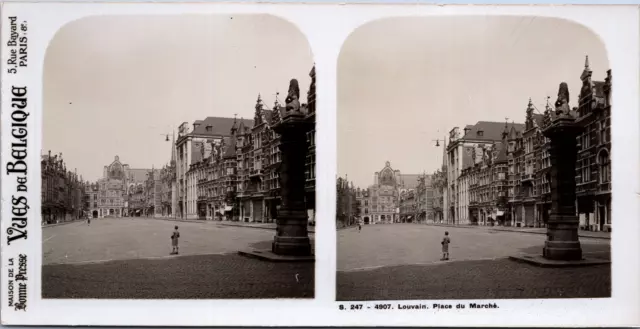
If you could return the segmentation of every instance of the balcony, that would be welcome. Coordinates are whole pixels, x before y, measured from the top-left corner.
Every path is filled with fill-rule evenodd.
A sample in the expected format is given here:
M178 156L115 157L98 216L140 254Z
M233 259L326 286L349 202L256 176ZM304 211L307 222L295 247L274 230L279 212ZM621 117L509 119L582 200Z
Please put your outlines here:
M531 173L523 173L521 176L521 178L522 182L526 182L533 181L535 176Z
M610 193L611 191L611 183L609 182L604 182L606 183L602 183L598 184L598 188L597 192L600 194Z
M591 194L596 191L598 190L597 182L593 179L592 181L581 183L576 184L576 195L580 196L583 195Z
M251 177L254 177L262 175L262 169L251 169L249 173L250 178Z

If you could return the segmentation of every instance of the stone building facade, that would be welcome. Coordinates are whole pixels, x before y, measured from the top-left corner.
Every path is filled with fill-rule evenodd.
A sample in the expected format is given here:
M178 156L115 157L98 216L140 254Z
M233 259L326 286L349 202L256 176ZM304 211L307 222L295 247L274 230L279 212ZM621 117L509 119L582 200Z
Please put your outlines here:
M280 204L280 137L272 128L283 117L285 109L277 100L270 110L258 95L252 120L229 118L216 118L219 122L229 120L228 131L222 132L219 124L215 134L205 138L200 134L189 133L178 139L177 145L177 185L179 206L186 195L187 213L194 211L193 217L201 219L234 220L248 222L275 222ZM308 147L305 164L306 179L305 184L305 201L311 225L315 223L315 128L307 136ZM315 124L315 67L309 72L312 80L307 96L308 104L301 104L301 111L306 114L306 120ZM194 147L200 149L200 153L184 151ZM186 189L181 183L182 175L187 182ZM182 174L187 163L189 164L187 173ZM193 209L188 205L193 201L195 205Z
M87 185L79 175L75 172L68 171L65 163L61 154L52 156L50 151L41 157L41 210L42 224L50 224L80 219L86 217L85 198L84 193Z
M445 191L447 187L446 178L445 174L446 170L438 170L432 174L431 179L432 190L433 196L433 203L432 207L433 215L433 219L429 219L427 216L427 223L443 223L445 218L444 211L444 197Z
M585 66L580 78L582 83L576 115L576 123L583 128L583 132L578 138L579 147L576 168L576 185L577 209L582 229L597 231L611 231L611 134L611 70L607 71L605 81L593 81L591 68L587 57L585 61Z
M419 201L419 197L417 195L417 191L413 189L404 190L400 193L399 198L399 216L398 221L402 223L409 223L418 221L419 209L418 205Z
M85 192L87 195L84 200L84 204L91 207L87 209L88 215L94 218L117 217L129 216L131 214L129 210L129 193L134 190L137 185L145 182L148 178L149 170L132 168L127 164L122 163L117 155L115 156L114 161L103 168L103 177L98 179L96 183L85 186Z
M492 144L486 144L473 148L471 154L472 161L471 165L463 169L461 174L461 178L468 182L468 195L469 199L468 208L469 223L473 225L493 225L504 222L508 211L507 197L508 193L507 136L507 128L505 125L502 142L495 142Z
M98 199L99 193L99 185L96 183L87 183L85 187L85 192L84 196L85 200L85 209L87 212L87 216L91 218L99 218L98 202L99 203Z
M481 142L469 134L496 130L493 123L480 122L474 126L467 126L464 137L458 140L456 128L450 133L451 143L448 148L446 171L447 186L443 199L449 216L445 215L449 223L462 224L486 224L494 221L498 224L522 227L545 227L551 212L551 193L549 139L543 136L541 129L553 120L555 113L548 101L543 114L537 113L530 99L525 111L525 124L503 124L502 141L486 138ZM578 99L578 105L570 111L576 122L583 130L577 141L576 182L576 203L581 229L596 231L611 231L611 162L610 158L611 142L610 136L611 122L611 70L607 71L605 81L592 81L592 73L587 59L581 76L582 86Z
M315 207L316 198L315 194L316 186L315 182L316 174L316 131L315 127L316 117L316 80L315 65L309 74L311 81L307 95L307 115L306 120L314 123L314 128L310 131L307 134L308 149L305 164L305 198L307 201L307 210L310 222L314 225L316 220L315 215L316 205Z
M355 225L359 219L358 216L358 208L356 194L356 190L353 185L345 178L339 177L336 182L336 224L338 228Z
M504 123L496 122L481 121L473 125L469 125L465 127L462 134L457 126L449 132L449 142L446 148L447 152L446 157L446 176L447 186L444 198L444 204L445 222L451 224L470 224L472 221L469 210L469 175L462 175L463 169L473 166L481 157L482 153L473 151L478 148L489 147L502 140L502 133L504 130ZM507 130L512 128L516 131L521 131L524 125L512 123L507 125Z
M374 172L374 183L364 190L356 190L356 197L360 210L359 215L366 224L391 223L396 223L401 221L400 212L400 197L402 193L408 193L409 189L415 191L419 184L419 179L423 175L403 174L398 170L393 169L388 160L380 172Z
M196 219L202 216L202 212L197 212L204 209L201 202L200 208L198 208L198 177L203 175L202 168L196 165L209 156L213 146L221 143L222 139L230 137L231 128L234 123L234 118L208 117L203 120L197 120L190 126L187 122L183 122L178 129L178 137L175 143L176 172L175 205L172 207L175 213L175 217L183 219ZM239 120L246 125L252 125L252 120Z
M550 204L540 203L540 194L543 190L542 180L537 179L542 164L540 160L545 153L541 149L548 141L542 134L542 125L543 115L535 112L530 99L526 111L525 125L522 131L511 130L508 135L508 141L509 187L510 221L509 225L527 227L543 227L547 213L547 208Z

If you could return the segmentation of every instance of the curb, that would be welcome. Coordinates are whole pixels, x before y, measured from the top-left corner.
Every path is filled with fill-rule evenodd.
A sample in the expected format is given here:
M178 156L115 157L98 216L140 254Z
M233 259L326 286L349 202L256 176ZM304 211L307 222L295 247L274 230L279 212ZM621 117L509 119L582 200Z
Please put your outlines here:
M434 224L424 224L422 225L431 226L454 227L458 228L477 229L485 229L489 231L496 232L507 232L522 233L531 234L546 235L546 232L527 231L523 230L509 229L504 229L488 227L484 228L480 226L464 225L460 225ZM611 237L602 236L598 236L584 235L578 232L579 237L583 238L598 239L607 240L611 240Z
M275 227L266 227L247 225L236 224L226 223L223 221L198 220L187 220L167 218L150 218L148 219L163 220L177 222L190 222L194 223L207 224L227 226L240 227L258 229L271 230L275 230ZM315 233L315 229L313 230L308 230L309 233Z
M218 225L228 226L239 227L251 228L258 229L270 230L274 230L277 228L273 227L269 227L257 226L248 225L234 224L226 223L222 222L224 223L218 223ZM309 234L310 233L314 233L315 235L315 229L308 229Z
M586 258L579 261L560 261L548 260L539 255L529 255L526 254L522 255L509 256L508 258L513 261L532 265L543 268L558 268L577 267L581 267L602 265L611 264L611 260L592 259Z
M214 221L200 220L182 219L163 218L156 218L150 217L146 219L157 220L162 220L176 222L184 222L201 223L214 223Z
M71 221L59 223L53 224L44 225L40 226L44 229L45 228L58 226L71 224L74 223L80 223L84 221L82 220L74 220L76 221Z
M497 232L509 232L522 233L535 234L542 235L546 235L546 232L542 232L524 231L512 230L494 229L490 229L490 231ZM579 232L578 235L581 238L598 239L607 240L611 240L611 237L601 236L581 235Z

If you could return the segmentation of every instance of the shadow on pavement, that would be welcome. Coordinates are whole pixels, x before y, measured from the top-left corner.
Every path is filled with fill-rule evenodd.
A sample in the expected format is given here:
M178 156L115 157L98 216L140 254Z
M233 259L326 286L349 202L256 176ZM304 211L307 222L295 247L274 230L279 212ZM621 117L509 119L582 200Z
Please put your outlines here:
M581 243L584 258L585 257L610 260L611 256L610 245L606 244L589 244ZM522 248L518 250L520 253L527 254L536 254L541 255L543 251L543 246L533 246L526 248Z
M611 267L607 265L577 268L542 268L504 259L492 261L467 261L426 266L414 265L394 266L365 271L337 272L337 300L342 301L434 299L506 299L529 298L596 298L611 297Z
M215 255L183 256L161 259L122 260L96 264L68 265L48 265L42 267L42 298L122 299L252 299L275 298L314 298L314 264L306 263L275 263L258 261L233 254L234 255Z

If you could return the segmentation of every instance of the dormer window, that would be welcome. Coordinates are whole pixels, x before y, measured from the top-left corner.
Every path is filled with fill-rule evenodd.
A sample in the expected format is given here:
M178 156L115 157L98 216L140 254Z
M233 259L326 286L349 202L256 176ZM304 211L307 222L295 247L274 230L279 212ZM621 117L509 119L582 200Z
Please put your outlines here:
M206 132L212 132L212 126L211 125L207 125L206 128Z
M482 130L478 130L480 131L477 131L477 136L482 137L484 132Z

